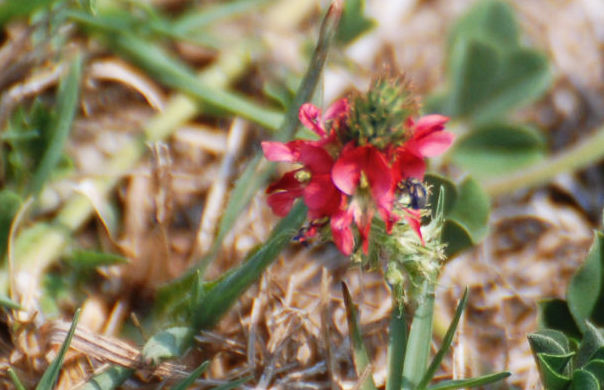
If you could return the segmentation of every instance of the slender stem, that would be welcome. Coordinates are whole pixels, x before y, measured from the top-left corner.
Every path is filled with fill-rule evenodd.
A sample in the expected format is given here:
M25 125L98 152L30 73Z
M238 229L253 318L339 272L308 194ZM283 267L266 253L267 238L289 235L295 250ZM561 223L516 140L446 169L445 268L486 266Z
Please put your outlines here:
M388 366L388 377L385 390L400 390L402 383L402 375L404 366L405 350L407 346L407 323L405 318L405 314L399 304L393 297L393 306L390 323L389 336L389 340L387 356Z
M580 169L585 167L604 158L604 127L600 127L594 134L583 140L576 145L557 155L533 166L503 177L494 179L485 183L484 189L492 196L496 196L511 192L523 188L532 187L546 183L561 173L565 173Z
M432 337L434 298L434 283L430 278L426 278L421 287L417 297L418 305L411 324L408 342L406 349L403 369L402 390L414 390L417 386L423 376L427 366L429 356Z

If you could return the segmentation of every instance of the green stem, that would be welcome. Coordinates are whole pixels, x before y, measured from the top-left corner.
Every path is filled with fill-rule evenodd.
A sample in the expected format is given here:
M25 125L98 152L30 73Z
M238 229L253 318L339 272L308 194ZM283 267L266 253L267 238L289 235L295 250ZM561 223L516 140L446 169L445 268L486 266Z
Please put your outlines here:
M408 342L406 349L403 369L402 390L414 390L417 386L423 376L427 366L429 356L432 337L434 298L434 282L428 277L423 283L417 296L418 306L414 315L411 325Z
M393 295L393 306L390 324L389 335L389 342L387 355L388 369L388 378L385 390L400 390L402 385L402 376L404 364L405 352L407 344L407 323L405 318L405 314Z
M519 189L537 186L546 183L559 174L571 172L588 166L604 158L604 127L600 127L594 134L583 140L574 146L544 161L526 169L521 170L512 174L486 182L484 188L492 196L496 196L512 192Z

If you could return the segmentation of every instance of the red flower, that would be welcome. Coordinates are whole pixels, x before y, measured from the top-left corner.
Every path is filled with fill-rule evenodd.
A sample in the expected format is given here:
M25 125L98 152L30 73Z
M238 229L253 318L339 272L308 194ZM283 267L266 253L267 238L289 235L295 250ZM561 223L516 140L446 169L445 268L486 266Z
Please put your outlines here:
M343 98L333 103L327 110L323 117L320 109L310 103L304 103L299 110L299 119L302 124L309 129L315 132L321 139L320 144L331 141L335 138L335 129L339 128L343 120L348 116L349 106L347 99ZM328 121L337 122L331 125L329 135L325 127L325 122Z
M391 170L385 157L378 149L371 145L356 146L351 142L344 147L339 158L334 165L331 174L336 187L344 193L348 195L354 196L359 188L363 191L369 190L373 202L363 198L361 194L353 199L349 207L349 212L352 216L359 230L364 253L368 251L368 240L373 216L376 208L387 225L387 229L389 232L393 221L392 211L394 186Z
M437 114L433 114L422 117L416 122L409 118L408 125L411 129L411 136L403 145L395 149L394 154L394 162L392 168L395 184L406 178L416 178L422 181L426 168L424 158L429 157L434 157L444 152L452 143L454 138L454 134L444 131L444 125L450 118Z

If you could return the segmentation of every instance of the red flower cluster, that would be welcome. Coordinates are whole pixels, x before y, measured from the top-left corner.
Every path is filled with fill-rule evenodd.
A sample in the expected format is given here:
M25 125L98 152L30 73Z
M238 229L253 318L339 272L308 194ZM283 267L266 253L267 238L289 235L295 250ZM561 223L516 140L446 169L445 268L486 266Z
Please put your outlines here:
M280 179L267 188L269 206L277 215L284 216L289 212L296 198L302 197L308 208L311 221L329 218L333 240L342 253L350 255L354 249L353 220L358 229L364 253L368 252L371 223L376 210L386 225L389 234L393 225L401 216L393 209L398 183L409 178L423 179L426 167L424 158L438 155L445 151L453 142L453 134L442 130L449 118L439 115L427 115L416 121L409 119L406 124L407 134L399 144L380 149L368 142L361 144L356 140L346 141L347 119L350 107L346 98L333 103L323 117L320 109L309 103L302 105L299 111L300 122L319 136L319 140L297 140L285 143L277 142L263 142L262 147L266 158L271 161L298 163L303 167L288 172ZM419 210L404 209L402 215L421 238ZM306 234L314 234L314 228Z

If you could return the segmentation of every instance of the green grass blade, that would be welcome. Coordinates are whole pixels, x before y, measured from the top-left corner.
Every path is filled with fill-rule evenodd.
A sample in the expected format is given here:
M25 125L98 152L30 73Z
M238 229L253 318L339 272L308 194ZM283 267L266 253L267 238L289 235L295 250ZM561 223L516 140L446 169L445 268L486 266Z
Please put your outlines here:
M252 376L248 376L243 378L227 383L214 388L211 390L229 390L237 388L241 385L247 382L253 378Z
M174 390L186 390L189 386L193 385L194 381L206 370L210 363L210 361L205 361L196 369L185 379L177 384L171 389Z
M26 390L24 386L17 375L12 368L13 367L9 367L7 371L14 385L16 390Z
M7 249L10 230L14 218L22 204L21 197L13 191L6 189L0 191L0 259L4 258Z
M498 373L490 374L479 377L466 379L444 381L435 385L429 387L428 390L449 390L481 386L497 382L510 376L512 374L509 372L500 372Z
M63 363L64 358L76 329L80 314L80 308L75 313L70 329L64 342L59 351L57 356L45 371L36 388L36 390L53 390Z
M243 264L215 283L199 301L193 303L193 310L194 314L193 323L194 329L205 329L213 326L232 305L253 283L257 281L266 268L273 262L278 255L298 232L306 218L307 209L302 202L298 202L286 217L281 220L273 229L271 235L264 245L250 255Z
M419 389L425 389L432 379L436 371L440 365L445 355L448 351L450 347L462 314L467 304L468 296L468 289L467 286L457 307L455 315L446 333L440 348L436 354L417 387Z
M0 296L0 307L2 307L8 309L16 309L14 310L22 309L21 305L18 303L5 296L1 295Z
M194 333L192 329L188 327L173 327L154 334L145 344L142 351L143 359L145 361L149 361L156 365L160 363L163 360L173 358L181 355L188 347L193 339Z
M393 306L390 323L389 334L389 340L387 356L388 366L388 375L386 383L386 390L400 390L402 383L402 376L404 364L405 350L407 342L407 322L405 318L405 314L397 302L393 298Z
M358 315L358 308L353 302L346 284L342 281L342 291L346 310L350 341L351 341L353 352L353 359L356 373L359 378L363 375L365 371L371 364L367 350L363 341L360 329ZM360 390L377 390L377 389L370 373L360 386Z
M206 28L208 25L220 20L255 10L258 7L268 2L267 0L240 0L226 3L218 3L212 6L187 12L172 24L172 28L176 34L183 35Z
M57 108L55 121L51 127L51 133L47 148L44 153L38 166L33 175L30 185L30 192L34 194L38 194L56 166L60 159L63 152L64 145L68 137L78 106L78 99L80 82L82 70L82 59L79 55L72 61L68 75L62 80L59 86L57 101Z
M275 138L281 141L289 141L294 135L295 131L299 125L298 114L299 108L302 104L311 100L319 80L327 55L329 47L333 39L342 10L332 6L323 21L320 32L318 43L314 51L307 71L297 91L292 104L287 111ZM224 213L220 221L217 236L209 252L201 262L199 268L203 271L214 258L225 236L230 230L241 212L259 188L263 186L274 170L275 164L271 163L263 170L257 171L262 158L262 153L258 153L248 164L244 172L235 184Z
M118 388L122 384L133 374L134 370L120 366L111 366L106 370L99 374L93 377L78 390L112 390Z
M402 390L415 390L419 382L423 376L427 365L432 337L434 302L434 285L432 281L426 280L418 297L418 306L412 320L405 356L403 371L403 379Z
M18 1L14 1L8 0L0 3L0 27L4 27L4 24L16 18L22 17L28 15L37 9L44 6L51 4L54 0L38 0Z

